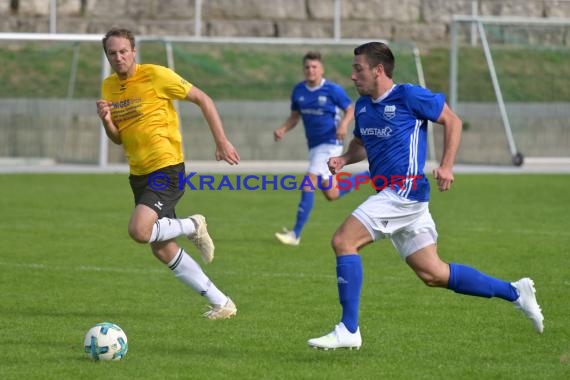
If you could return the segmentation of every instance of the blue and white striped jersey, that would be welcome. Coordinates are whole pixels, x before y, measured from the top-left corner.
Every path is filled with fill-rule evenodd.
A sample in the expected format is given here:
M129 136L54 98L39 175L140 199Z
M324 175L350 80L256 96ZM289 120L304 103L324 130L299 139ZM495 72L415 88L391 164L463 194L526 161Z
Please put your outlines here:
M408 84L397 84L380 98L375 100L368 96L359 97L355 106L355 125L354 136L362 140L367 153L370 173L377 189L392 188L400 195L408 199L425 202L429 200L429 182L423 173L426 157L427 135L427 124L428 120L436 122L444 108L445 96L440 93L434 93L420 86Z

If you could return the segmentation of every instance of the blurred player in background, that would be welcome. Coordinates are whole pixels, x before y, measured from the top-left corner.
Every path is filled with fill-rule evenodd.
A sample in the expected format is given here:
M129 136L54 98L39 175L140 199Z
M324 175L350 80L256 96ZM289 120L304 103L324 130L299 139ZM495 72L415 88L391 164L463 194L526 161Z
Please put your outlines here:
M354 137L344 155L330 158L328 164L332 173L337 172L345 166L368 158L371 177L380 176L395 179L385 189L370 197L346 219L333 236L332 243L336 256L337 283L342 312L341 320L330 334L307 341L310 346L324 349L347 348L359 348L362 343L359 327L359 306L363 274L362 264L358 251L376 240L389 238L402 258L427 286L447 288L457 293L488 298L497 297L511 302L532 320L535 330L541 334L543 330L543 315L536 299L533 281L527 277L512 283L492 277L466 265L443 262L438 255L436 227L428 209L429 183L423 172L425 158L428 120L442 124L444 129L444 148L440 166L433 171L440 192L449 190L454 179L452 170L460 141L462 122L446 103L444 96L421 87L408 84L394 84L392 77L395 61L393 54L387 45L377 42L370 42L355 48L352 69L352 79L361 97L356 101Z
M332 184L328 182L331 175L327 165L328 158L342 153L344 139L349 125L353 119L353 113L354 109L351 100L341 86L324 78L324 69L321 53L310 50L303 58L303 67L305 80L297 84L293 89L291 97L291 113L283 125L274 131L275 141L281 141L287 132L293 129L302 118L309 150L309 165L306 176L310 178L311 185L304 186L301 193L301 199L298 205L295 225L292 231L285 229L281 232L276 233L275 237L282 243L288 245L299 245L302 230L308 220L314 204L314 190L321 188L327 200L334 201L353 189L339 190L336 179L332 176ZM357 174L368 176L368 172ZM319 176L322 181L319 188ZM354 181L356 175L351 177Z
M116 28L109 31L102 40L104 52L114 72L102 82L102 99L96 102L98 114L102 121L108 138L115 143L123 146L129 163L130 171L129 181L134 195L135 207L128 226L129 235L137 242L150 244L151 250L160 261L168 266L179 279L192 289L209 300L210 308L203 315L212 320L229 318L238 312L232 300L215 286L202 270L198 263L177 244L176 237L184 236L191 240L201 254L203 260L208 263L214 259L214 245L208 232L205 217L199 214L177 219L174 208L184 193L184 187L179 188L179 173L185 174L185 170L178 116L172 100L188 100L199 107L211 130L216 146L216 159L226 161L231 165L238 164L240 159L238 153L226 136L217 109L209 96L166 67L148 64L139 64L135 62L136 53L134 36L130 30Z

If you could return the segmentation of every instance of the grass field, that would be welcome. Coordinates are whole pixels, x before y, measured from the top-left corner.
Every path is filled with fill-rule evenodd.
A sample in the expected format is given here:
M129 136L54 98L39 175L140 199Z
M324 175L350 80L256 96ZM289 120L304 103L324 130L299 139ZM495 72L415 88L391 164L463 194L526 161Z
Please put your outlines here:
M334 257L329 246L330 236L342 221L371 191L364 189L330 205L319 195L300 247L283 247L274 242L273 232L292 223L298 198L297 191L188 191L178 208L178 215L205 214L217 247L215 262L203 268L212 279L236 301L239 311L235 320L204 321L205 300L187 289L142 246L130 241L125 230L133 203L125 174L65 175L0 175L0 228L0 379L452 379L570 379L570 223L568 217L570 175L458 175L452 192L432 194L431 211L438 225L440 253L445 260L472 265L485 272L511 281L527 275L535 280L538 298L546 317L544 335L535 334L530 321L505 301L461 296L445 290L426 288L401 261L389 242L383 241L362 250L365 274L361 312L362 347L360 351L319 351L308 348L306 339L327 333L339 319ZM83 352L83 335L93 325L106 320L120 324L129 336L129 352L122 362L91 362ZM180 241L192 251L189 242Z

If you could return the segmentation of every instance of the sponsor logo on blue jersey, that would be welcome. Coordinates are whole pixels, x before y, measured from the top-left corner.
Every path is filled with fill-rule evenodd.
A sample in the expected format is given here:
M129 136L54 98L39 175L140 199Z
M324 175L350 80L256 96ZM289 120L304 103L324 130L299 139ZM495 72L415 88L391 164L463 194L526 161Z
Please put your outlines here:
M360 128L360 132L361 136L374 136L380 138L387 138L391 137L392 129L388 126L385 127L380 129L381 128Z
M305 108L301 108L300 110L301 114L306 115L315 115L320 116L326 114L323 112L325 111L321 109Z

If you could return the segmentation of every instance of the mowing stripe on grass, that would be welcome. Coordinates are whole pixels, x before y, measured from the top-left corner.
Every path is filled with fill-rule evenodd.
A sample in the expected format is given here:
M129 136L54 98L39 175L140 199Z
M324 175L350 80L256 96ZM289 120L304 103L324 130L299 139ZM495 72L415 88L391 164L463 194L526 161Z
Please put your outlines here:
M132 273L139 274L165 274L170 275L170 272L160 269L146 269L102 267L90 266L67 267L63 266L55 266L37 263L19 263L1 262L0 260L0 267L15 268L31 269L51 271L72 272L79 272L83 271L94 272ZM336 277L333 272L329 275L310 273L310 274L295 272L296 273L288 272L273 272L269 273L263 272L256 272L248 271L247 275L249 276L277 278L293 278L291 277L300 278L329 278ZM221 271L217 273L226 276L243 276L243 272L233 271Z

